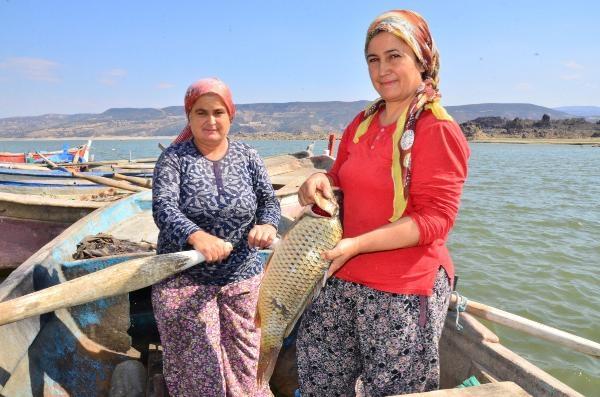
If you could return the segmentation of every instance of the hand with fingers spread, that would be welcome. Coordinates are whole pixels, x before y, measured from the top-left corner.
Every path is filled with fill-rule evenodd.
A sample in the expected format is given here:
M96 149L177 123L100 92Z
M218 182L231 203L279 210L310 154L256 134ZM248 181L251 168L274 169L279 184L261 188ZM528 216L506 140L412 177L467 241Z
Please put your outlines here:
M232 250L232 244L215 236L200 230L195 232L188 237L188 242L193 248L201 253L205 258L206 262L218 262L227 258L230 254Z
M305 206L314 203L314 195L317 190L321 191L325 198L331 198L333 195L331 182L327 175L323 173L314 173L303 183L299 189L298 194L299 201L302 206Z
M355 238L345 238L339 241L337 245L333 249L323 252L322 257L325 259L332 261L328 273L328 277L330 277L346 263L350 259L360 253L360 247L359 240L356 236Z
M276 235L276 229L273 225L269 224L264 224L260 225L255 225L250 231L248 237L248 243L250 247L264 248L268 247L272 244L275 239Z

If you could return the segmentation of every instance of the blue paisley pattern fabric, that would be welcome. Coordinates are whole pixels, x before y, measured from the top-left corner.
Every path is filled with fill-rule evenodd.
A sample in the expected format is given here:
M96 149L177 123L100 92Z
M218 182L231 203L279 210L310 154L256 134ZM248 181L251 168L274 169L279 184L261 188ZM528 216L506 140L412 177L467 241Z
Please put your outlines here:
M255 224L271 224L277 228L281 215L281 211L265 167L256 150L241 142L229 141L228 151L220 161L207 160L197 149L192 140L169 146L160 156L155 166L153 180L153 216L159 231L157 250L159 254L169 253L193 249L186 241L192 233L201 230L230 242L234 247L230 256L221 263L204 263L186 270L201 285L225 285L250 278L262 272L263 266L256 249L249 247L247 242L248 234Z

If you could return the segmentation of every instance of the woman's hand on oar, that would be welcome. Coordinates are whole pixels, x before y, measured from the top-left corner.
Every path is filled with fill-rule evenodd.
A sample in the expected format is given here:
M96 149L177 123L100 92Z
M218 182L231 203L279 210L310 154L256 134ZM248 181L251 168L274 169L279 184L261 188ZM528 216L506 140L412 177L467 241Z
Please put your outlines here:
M574 350L593 356L600 357L600 344L595 342L540 323L525 318L472 300L468 300L465 311L470 314L526 333L573 349ZM454 293L451 297L451 306L454 307L461 304L460 299Z

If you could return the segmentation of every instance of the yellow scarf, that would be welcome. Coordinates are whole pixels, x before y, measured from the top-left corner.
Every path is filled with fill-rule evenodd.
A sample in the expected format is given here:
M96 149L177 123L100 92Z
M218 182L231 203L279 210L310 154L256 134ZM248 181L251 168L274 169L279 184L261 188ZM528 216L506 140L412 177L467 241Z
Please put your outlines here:
M425 81L412 102L398 120L392 138L393 146L391 176L393 180L394 188L393 214L389 221L393 222L401 218L407 206L411 172L411 150L415 137L414 128L422 110L431 110L434 116L439 120L453 120L439 101L439 94ZM380 98L368 105L363 114L363 120L359 125L354 135L353 142L358 143L360 138L366 133L374 117L385 102Z

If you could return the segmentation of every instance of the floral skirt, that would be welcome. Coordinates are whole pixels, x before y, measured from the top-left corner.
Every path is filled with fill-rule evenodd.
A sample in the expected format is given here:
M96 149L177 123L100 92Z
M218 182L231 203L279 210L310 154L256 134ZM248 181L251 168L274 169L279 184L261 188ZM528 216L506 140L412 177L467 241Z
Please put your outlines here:
M428 297L390 293L375 290L368 287L334 278L329 279L326 286L304 315L299 330L297 342L298 367L301 395L305 397L314 396L354 396L357 380L361 380L363 393L370 397L429 391L439 388L439 341L446 316L451 290L447 274L441 267L435 281L432 295Z
M163 348L163 373L171 397L188 396L271 396L268 390L257 391L256 373L260 341L260 331L255 327L254 320L260 282L262 275L224 286L209 286L196 284L190 275L182 274L170 278L152 287L152 302Z

